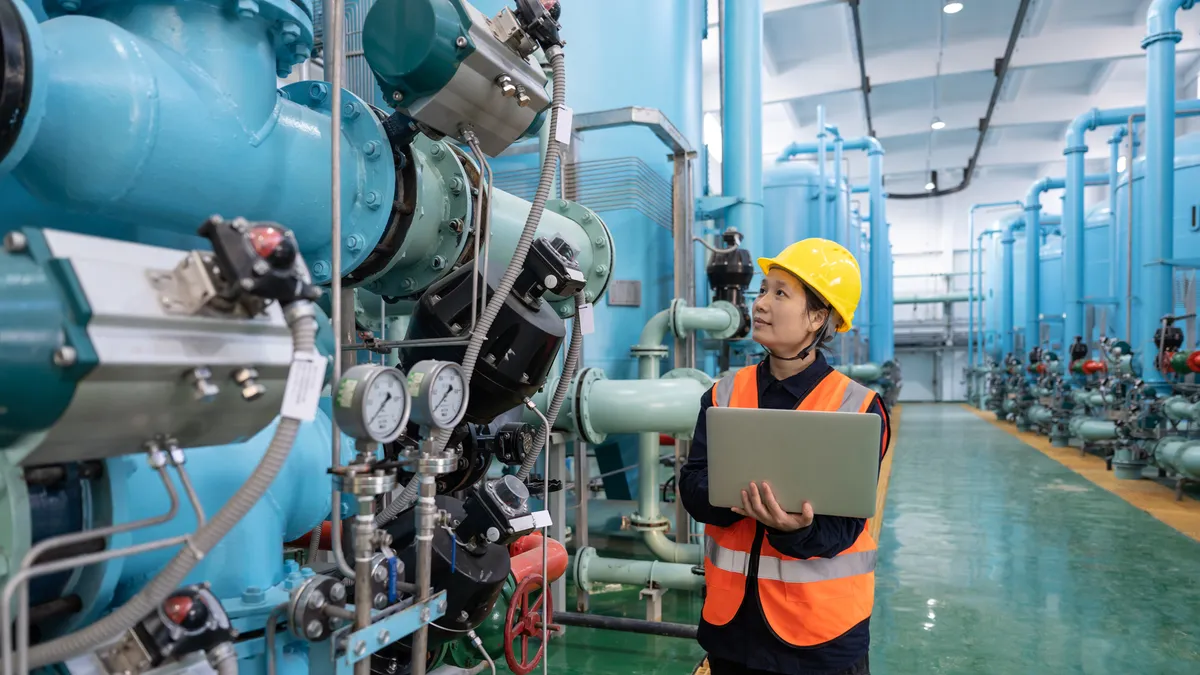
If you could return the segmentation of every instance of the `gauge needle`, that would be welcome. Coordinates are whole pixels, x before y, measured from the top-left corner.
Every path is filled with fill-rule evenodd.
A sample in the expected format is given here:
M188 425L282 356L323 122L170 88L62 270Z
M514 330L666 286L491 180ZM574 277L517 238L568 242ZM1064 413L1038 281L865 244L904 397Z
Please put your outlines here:
M454 392L454 387L451 383L448 388L446 392L434 407L436 408L440 407L443 402L445 402L449 395Z
M380 406L378 410L372 415L368 422L368 424L372 423L383 411L392 398L392 394L389 392L386 396L384 402Z

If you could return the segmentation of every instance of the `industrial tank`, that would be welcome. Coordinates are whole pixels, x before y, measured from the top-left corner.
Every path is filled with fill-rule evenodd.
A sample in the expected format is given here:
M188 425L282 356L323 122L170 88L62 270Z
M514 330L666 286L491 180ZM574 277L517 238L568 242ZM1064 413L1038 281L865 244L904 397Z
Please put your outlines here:
M1013 329L1018 336L1022 333L1025 302L1024 297L1025 233L1023 229L1014 231L1013 258L1013 288L1006 288L1003 282L1004 270L1002 232L1011 225L1021 228L1024 218L1023 214L1012 214L997 221L992 227L1001 232L985 239L984 287L986 346L989 357L998 360L1004 356L1004 326L1003 309L1007 294L1013 292Z
M1062 350L1065 305L1064 296L1064 269L1062 237L1057 231L1051 232L1044 229L1040 238L1040 272L1039 295L1040 335L1033 336L1033 343L1057 352ZM1016 321L1023 326L1025 314L1023 308ZM1027 340L1024 351L1028 352L1030 344ZM1024 279L1020 279L1020 285L1024 286ZM1023 291L1017 298L1025 296Z
M671 231L672 203L670 150L646 128L619 128L584 132L577 139L566 172L569 196L600 213L613 236L616 250L615 267L607 299L595 307L596 332L588 336L585 365L603 368L610 378L637 378L636 364L628 349L638 341L642 328L655 313L667 307L673 295L673 241ZM567 67L567 103L576 115L631 106L658 108L681 131L695 149L702 147L701 46L706 30L705 5L695 0L609 0L605 2L564 3L561 20ZM536 186L537 144L531 143L534 152L495 160L497 186L529 199ZM490 17L512 4L509 0L481 0L473 4ZM693 165L697 178L704 172L698 161ZM708 299L698 296L697 304L706 304Z
M820 236L820 177L815 163L802 161L791 161L780 163L771 163L764 167L764 218L765 228L764 247L769 253L779 251L791 243L807 238ZM825 214L828 228L833 232L836 223L842 223L841 231L834 232L834 238L853 252L855 247L851 243L854 224L849 221L847 211L847 187L844 181L840 188L831 176L827 176ZM867 261L860 259L860 266Z
M1109 285L1114 281L1109 250L1112 233L1112 209L1106 201L1089 208L1085 218L1084 249L1083 267L1084 271L1084 297L1088 307L1085 311L1085 328L1090 327L1088 342L1093 343L1101 337L1115 335L1117 326L1117 308L1112 302L1113 290Z
M1143 349L1150 345L1153 336L1146 331L1140 309L1140 281L1136 261L1131 276L1129 260L1139 261L1140 243L1138 233L1142 226L1145 179L1144 159L1138 158L1133 163L1133 237L1130 239L1129 218L1129 170L1124 173L1118 185L1116 196L1117 229L1116 234L1116 296L1119 302L1115 329L1120 337L1128 336L1135 349ZM1177 139L1175 163L1174 248L1174 259L1195 264L1200 255L1200 218L1197 214L1200 196L1196 186L1200 184L1200 134L1191 134ZM1181 291L1182 279L1194 276L1194 268L1177 267L1175 271L1175 314L1185 314L1184 296ZM1132 317L1126 316L1126 309L1132 296Z

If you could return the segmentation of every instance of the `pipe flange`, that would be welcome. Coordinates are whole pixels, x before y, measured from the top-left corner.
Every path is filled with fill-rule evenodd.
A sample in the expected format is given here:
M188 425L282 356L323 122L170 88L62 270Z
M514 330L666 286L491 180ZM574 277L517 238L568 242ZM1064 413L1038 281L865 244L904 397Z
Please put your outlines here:
M669 353L668 347L659 345L659 346L636 345L630 348L631 355L635 357L650 357L665 358Z
M683 338L687 333L686 329L682 324L682 314L681 310L688 308L689 306L686 301L680 298L675 298L670 302L668 318L671 333L678 338Z
M348 171L360 175L355 198L343 203L343 226L341 248L342 277L351 272L368 259L382 237L396 194L395 165L381 152L377 151L379 159L373 159L369 148L390 148L389 143L381 121L371 111L367 103L350 91L342 89L342 142L345 148L343 163ZM332 96L330 86L323 82L304 81L289 84L280 89L281 95L299 105L326 115L331 115ZM317 248L301 251L315 284L328 284L332 278L332 242Z
M574 575L578 589L582 591L586 592L590 589L591 581L588 572L591 560L598 556L597 552L594 547L585 547L578 552L575 558Z
M652 519L646 518L635 512L629 515L630 528L637 531L666 531L670 528L670 524L669 520L662 516Z
M595 303L604 295L612 278L615 261L615 245L610 231L597 213L579 203L566 200L555 199L547 201L546 209L563 216L579 225L588 240L584 241L577 237L570 237L568 233L559 232L577 252L576 259L587 279L583 292L586 303ZM548 292L545 298L561 318L572 317L575 313L574 298L563 298ZM584 265L590 259L591 265Z
M606 440L607 434L599 431L592 426L590 417L589 404L589 398L592 388L597 382L607 379L606 373L601 368L585 368L571 381L567 399L572 403L575 423L575 430L588 444L599 445Z
M371 497L389 493L396 487L396 477L394 472L374 471L369 473L349 470L352 466L343 465L333 471L333 484L341 492L359 497Z
M347 602L348 594L345 584L331 577L323 575L316 575L306 580L292 593L288 608L288 617L289 631L297 638L311 642L318 642L329 638L339 626L339 621L325 612L324 608L329 605L345 609Z
M706 331L710 338L718 340L728 340L736 337L741 327L742 318L742 314L737 306L727 301L717 300L709 304L709 308L723 310L730 318L729 326L726 330L718 332L714 331Z
M461 154L444 141L435 141L423 134L417 134L409 147L417 178L415 203L416 207L407 226L407 232L395 254L380 268L364 278L363 285L371 292L385 296L416 299L430 286L454 270L472 235L473 215L477 201L472 193L478 175ZM489 227L484 221L481 227Z

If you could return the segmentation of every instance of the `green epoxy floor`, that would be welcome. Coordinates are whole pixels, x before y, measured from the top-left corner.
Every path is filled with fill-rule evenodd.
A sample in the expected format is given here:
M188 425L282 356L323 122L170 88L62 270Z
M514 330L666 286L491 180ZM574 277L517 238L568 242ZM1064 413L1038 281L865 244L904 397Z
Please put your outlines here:
M1139 675L1200 674L1200 545L958 406L904 406L881 536L875 612L873 619L872 671L877 675L900 675L937 673ZM688 674L703 655L693 642L574 628L551 645L550 673L583 675ZM643 616L636 588L592 596L592 611L617 616ZM687 622L698 620L699 597L670 591L663 619Z

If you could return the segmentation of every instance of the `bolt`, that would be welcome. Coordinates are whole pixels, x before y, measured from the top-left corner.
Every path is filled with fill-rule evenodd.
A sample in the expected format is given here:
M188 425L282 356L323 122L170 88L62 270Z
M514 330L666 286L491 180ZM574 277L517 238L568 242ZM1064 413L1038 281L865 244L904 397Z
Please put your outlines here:
M368 159L377 159L380 155L380 144L376 141L370 141L363 145L363 151Z
M301 63L309 58L310 54L311 54L310 49L307 45L300 43L294 43L292 46L292 52L294 63Z
M445 259L441 256L435 256L431 262L431 267L436 270L440 270L444 268L446 263Z
M437 605L437 612L444 612L447 605L445 599L439 601Z
M388 571L384 566L380 566L373 572L372 577L376 582L383 582L387 579L388 575Z
M62 9L69 12L73 12L79 9L79 4L78 0L60 0L60 5Z
M242 594L242 601L246 604L257 604L262 603L265 599L265 592L260 587L254 586L250 586L245 589Z
M211 403L219 395L219 388L209 380L213 375L208 367L196 367L189 374L193 382L195 400L204 403Z
M519 84L517 87L518 92L517 96L517 100L519 107L527 107L531 101L531 98L527 95L525 87Z
M329 92L328 87L326 84L318 82L311 85L309 91L309 95L313 102L319 103L325 100Z
M457 218L450 221L449 226L452 231L456 233L463 233L464 224L463 220Z
M330 265L328 261L323 260L319 260L314 263L312 270L314 277L321 279L327 278L330 273Z
M239 284L241 288L247 291L250 291L254 289L254 284L253 280L246 278L248 279L242 279Z
M585 300L588 302L592 302L594 299L594 295L593 291L589 290L585 292Z
M570 313L570 308L566 305L560 306L559 312L562 316L567 317Z
M402 101L404 95L399 91L395 91L392 95L393 101L398 102Z
M388 603L387 595L380 593L374 596L373 600L373 604L376 609L382 609L386 607Z
M461 36L456 39L456 46L461 49L466 47L468 43L467 38L463 36Z
M353 234L345 238L345 245L348 250L352 252L356 252L362 249L365 243L364 238L358 234Z
M380 194L376 191L371 190L367 193L365 198L365 202L370 209L375 210L379 209L382 203Z
M321 609L326 603L324 595L318 591L314 591L309 597L307 603L308 607L315 610Z
M517 92L516 87L513 83L511 77L505 74L499 76L496 80L496 84L501 90L503 96L508 97L514 97Z
M16 231L8 232L4 237L3 242L4 249L11 253L18 253L26 250L28 243L27 237L22 232Z
M260 276L265 274L270 271L270 266L265 260L259 259L254 262L252 266L252 270L255 274Z
M306 636L311 639L316 639L322 635L324 627L320 621L315 619L308 622L306 626Z
M361 656L365 654L366 650L366 645L364 641L359 641L355 644L354 651L357 656Z
M602 236L597 236L593 241L594 245L599 248L605 248L607 244L606 239Z
M464 184L461 178L457 176L452 178L450 185L450 189L452 193L456 195L461 194L464 188Z
M388 643L391 637L389 631L385 630L381 630L377 637L379 644L384 645Z
M356 102L351 101L344 104L343 109L343 118L347 120L353 120L359 117L361 112L360 107Z
M431 155L436 159L441 158L444 153L444 146L440 143L435 143L431 149Z
M280 30L280 35L281 39L284 44L291 44L297 41L301 34L301 30L300 25L292 21L283 21Z
M62 346L55 350L52 357L54 365L61 368L70 367L76 363L78 355L76 349L70 346Z
M330 597L333 602L339 603L345 600L346 596L346 587L339 583L332 586L330 590Z
M459 623L466 623L469 619L469 615L467 611L464 610L459 613Z
M605 275L608 271L607 266L603 264L596 266L596 273L600 275Z
M585 224L593 222L593 215L589 212L585 212L581 220Z
M238 0L237 5L237 12L239 16L244 19L248 19L253 18L259 14L259 3L255 0Z
M411 278L404 278L401 283L402 288L411 288L416 282Z
M232 375L233 380L242 388L242 396L245 401L250 402L257 400L263 396L266 392L266 387L257 381L258 374L255 368L244 368L236 370Z

